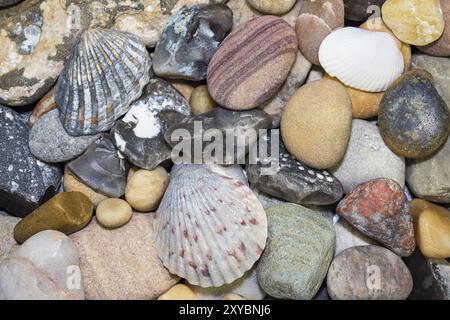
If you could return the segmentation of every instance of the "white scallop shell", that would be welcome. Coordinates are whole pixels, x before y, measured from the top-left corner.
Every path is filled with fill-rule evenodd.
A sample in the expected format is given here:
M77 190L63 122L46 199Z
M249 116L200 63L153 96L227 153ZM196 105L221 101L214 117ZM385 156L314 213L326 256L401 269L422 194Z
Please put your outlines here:
M394 38L389 33L383 32L374 32L352 27L346 27L332 32L323 41L319 50L319 59L322 66L329 75L335 77L348 86L365 91L374 92L381 92L386 90L395 80L401 76L404 70L404 63L402 54Z
M155 215L154 226L156 233L156 244L159 256L166 268L172 273L186 279L189 283L203 287L216 287L228 284L243 276L245 272L251 269L254 264L260 257L265 246L267 235L267 220L265 212L259 201L250 189L242 182L227 175L223 175L211 165L184 164L174 166L171 173L171 180L160 205Z

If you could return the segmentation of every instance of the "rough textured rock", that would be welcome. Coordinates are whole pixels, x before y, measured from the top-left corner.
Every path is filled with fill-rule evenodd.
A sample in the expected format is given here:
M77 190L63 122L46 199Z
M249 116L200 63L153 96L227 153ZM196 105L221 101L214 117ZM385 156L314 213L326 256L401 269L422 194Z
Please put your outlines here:
M409 158L424 158L436 152L445 142L450 132L450 113L448 107L434 86L432 75L423 70L413 70L408 72L393 84L386 92L381 102L378 122L381 134L387 146L397 154Z
M164 140L164 133L167 127L177 124L184 118L190 115L190 109L188 101L174 88L166 81L159 79L152 79L148 85L144 88L143 95L131 105L131 109L121 120L117 121L111 132L111 136L115 145L131 163L138 167L143 168L148 170L152 170L165 160L170 159L171 149Z
M335 257L330 266L327 277L327 289L328 293L333 300L405 300L409 295L413 286L413 279L407 267L401 258L390 251L384 248L376 246L359 246L345 250Z
M15 226L20 220L19 218L11 216L1 211L0 212L0 262L7 257L10 251L16 243L13 236L13 231Z
M410 213L410 207L401 187L395 181L387 179L380 178L361 184L353 189L339 204L337 208L337 213L346 220L354 227L366 235L378 241L397 254L401 256L407 256L411 255L415 248L415 243L413 223Z
M272 16L263 16L252 20L228 35L212 58L208 68L208 89L213 99L220 105L235 110L244 110L254 108L272 98L281 87L286 79L295 61L297 48L297 42L294 30L283 19Z
M309 166L318 169L326 169L337 165L344 156L350 136L352 111L350 97L343 86L331 80L318 80L305 85L298 89L292 97L283 112L281 122L281 134L287 149L295 158Z
M217 50L220 44L232 27L232 12L226 5L220 4L212 4L210 5L201 5L186 7L177 12L173 17L162 33L161 38L156 47L153 56L153 68L155 73L160 77L169 78L184 79L194 81L205 80L207 73L208 65L212 57Z
M438 56L450 56L450 2L445 0L440 0L440 3L445 23L444 31L442 35L439 39L432 43L426 46L422 47L418 47L418 49L428 54Z
M378 13L373 10L369 10L371 6L377 6L380 8L386 0L344 0L345 10L345 17L350 20L357 21L364 21L370 15Z
M39 118L30 130L29 141L29 147L34 156L43 161L53 163L63 162L74 159L85 151L89 146L93 142L99 138L99 135L81 136L72 136L67 133L60 121L58 110L52 110Z
M79 259L76 247L70 239L65 235L57 231L49 230L38 233L30 238L21 246L12 252L0 265L0 299L25 300L79 300L84 299L84 294L82 278L79 267Z
M435 154L425 159L419 160L410 160L407 162L406 175L407 184L411 190L417 197L431 201L442 203L450 203L450 137L441 149Z
M2 156L0 159L0 172L2 172L2 178L0 182L0 207L14 215L19 216L25 216L55 193L60 183L62 173L57 166L46 164L39 161L30 153L28 146L28 139L29 129L25 119L20 115L14 111L6 107L0 106L0 153Z
M276 298L293 299L312 299L319 289L326 274L333 255L335 244L335 235L333 227L330 221L321 215L306 208L292 204L286 204L272 207L267 210L268 220L268 230L269 234L266 248L258 266L258 280L263 290L269 295Z
M67 164L66 167L74 176L88 186L96 191L111 197L120 197L124 195L126 182L129 168L129 162L121 155L113 144L109 135L105 134L93 143L92 143L86 152L76 159Z
M336 241L335 256L337 255L346 249L353 247L360 246L376 244L376 242L363 234L356 229L349 223L344 219L337 215L338 221L334 223L334 226L336 234Z
M348 193L355 187L360 184L376 178L388 178L393 180L403 187L405 184L405 159L396 155L385 145L383 140L376 125L367 121L356 119L352 121L352 128L351 135L345 156L339 165L331 171L342 184L344 188L344 192Z
M216 107L213 111L190 118L187 118L177 125L171 127L166 131L165 136L166 141L175 149L171 152L180 159L171 159L178 162L179 160L192 161L189 163L202 163L202 161L214 162L220 164L241 164L245 163L245 156L248 152L250 146L256 142L257 136L254 135L255 129L258 135L258 129L267 129L271 127L271 117L264 112L258 109L243 111L233 111L218 107ZM227 135L235 137L234 153L230 150L226 150ZM196 152L195 145L202 145L201 153ZM211 137L217 137L214 143L210 142ZM183 151L183 156L179 155L180 151Z
M126 299L155 299L168 290L178 282L179 278L170 274L163 266L158 257L153 238L152 218L148 215L135 214L129 223L119 229L109 230L102 228L94 219L85 229L70 236L78 248L80 259L80 265L84 278L86 299L94 300L103 299Z
M343 189L340 181L326 171L321 171L313 169L299 162L291 155L288 152L281 141L279 141L279 157L273 160L273 155L262 157L260 154L256 162L247 164L247 173L252 187L256 188L270 195L292 203L305 204L326 205L335 203L341 199L343 195ZM267 142L267 149L272 151L273 136L273 131L271 133L260 137L260 145L262 140ZM258 144L255 143L252 147L250 153L257 155ZM264 172L271 167L273 168L273 172Z

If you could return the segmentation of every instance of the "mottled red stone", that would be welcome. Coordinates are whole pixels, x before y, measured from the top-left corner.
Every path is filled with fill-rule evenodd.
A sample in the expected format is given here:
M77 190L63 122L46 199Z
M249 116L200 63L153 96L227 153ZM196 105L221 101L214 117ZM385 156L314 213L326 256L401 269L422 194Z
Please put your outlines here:
M381 178L372 180L357 186L340 202L337 208L338 214L344 218L357 229L368 236L378 241L397 254L401 256L407 256L411 255L415 248L415 242L412 218L410 214L410 206L405 196L401 187L395 181L388 179Z

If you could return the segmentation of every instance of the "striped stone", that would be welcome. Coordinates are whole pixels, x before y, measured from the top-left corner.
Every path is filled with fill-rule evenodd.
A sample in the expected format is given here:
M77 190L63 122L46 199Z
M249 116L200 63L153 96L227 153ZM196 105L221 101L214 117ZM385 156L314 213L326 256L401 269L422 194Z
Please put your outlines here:
M297 49L297 40L295 32L283 19L273 16L263 16L251 20L240 28L231 33L223 42L209 64L207 78L209 91L213 99L221 106L234 110L247 110L257 107L271 98L280 88L286 79L290 70L295 62Z

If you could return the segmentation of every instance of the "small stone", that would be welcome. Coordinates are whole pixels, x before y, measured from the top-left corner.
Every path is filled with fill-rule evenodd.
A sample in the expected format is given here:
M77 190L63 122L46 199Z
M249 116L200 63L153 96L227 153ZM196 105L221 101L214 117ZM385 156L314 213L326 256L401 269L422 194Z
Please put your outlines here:
M422 47L418 47L419 50L427 54L437 56L444 56L442 57L450 56L450 2L445 0L441 0L440 3L445 23L444 31L442 35L439 39L432 43L426 46Z
M344 27L344 5L342 0L306 0L300 12L296 25L296 32L300 50L307 59L312 63L316 65L320 65L318 54L320 46L325 37L330 34L333 30Z
M0 105L0 155L0 171L2 175L2 179L0 179L0 207L12 214L16 216L22 217L28 214L53 195L54 195L60 183L62 172L58 166L44 163L36 159L30 152L28 146L28 140L29 130L25 120L21 115L6 107Z
M295 61L297 48L297 40L294 30L283 19L273 16L263 16L252 20L230 34L222 43L220 47L214 55L209 65L207 79L209 92L214 100L221 106L234 110L246 110L254 108L269 100L277 93L285 81ZM243 49L253 48L249 51Z
M405 183L405 159L396 155L385 145L383 140L376 125L367 121L355 119L352 122L351 136L349 142L344 158L338 166L330 170L342 184L344 188L344 192L348 193L355 187L360 184L376 178L388 178L397 182L400 186L404 187Z
M32 152L34 156L43 161L53 163L63 162L74 159L85 151L93 141L99 138L99 135L81 136L70 136L65 130L59 119L59 110L52 110L38 119L30 131L29 142L30 151Z
M149 170L153 170L161 163L171 158L171 149L164 140L164 132L167 127L177 124L186 117L190 115L190 109L188 101L168 82L160 79L151 79L148 85L144 88L142 96L131 105L131 109L122 119L117 121L111 132L111 137L118 150L133 164L138 167Z
M9 255L0 265L0 300L80 300L84 299L84 293L83 284L80 272L78 252L74 244L67 236L60 232L52 230L48 230L37 233L29 239Z
M108 196L102 194L97 192L86 185L71 174L69 170L65 170L63 181L64 192L80 192L87 196L93 204L95 209L100 202L108 198Z
M374 245L377 243L360 232L344 219L338 216L338 221L334 225L335 230L336 234L336 246L334 254L335 256L337 255L346 249L358 246L362 246L374 244Z
M286 204L269 208L266 212L268 217L268 239L265 250L258 266L258 280L263 290L272 297L284 299L312 299L320 288L332 259L335 245L335 234L331 222L323 216L306 208L292 204Z
M288 152L281 141L273 141L274 132L260 137L260 145L262 140L267 142L267 149L272 151L272 143L279 145L279 158L273 159L273 154L264 158L260 156L255 164L250 163L246 166L249 179L252 186L270 195L292 203L305 204L326 205L335 203L341 199L343 195L343 189L341 184L338 179L326 171L313 169L298 161ZM258 145L256 142L252 147L250 154L257 154Z
M159 297L158 298L157 300L198 300L198 298L192 290L187 286L183 284L177 284Z
M346 220L354 227L364 234L373 239L378 241L398 255L403 256L407 256L411 255L415 248L415 243L413 223L410 213L410 207L402 188L394 181L388 179L380 178L363 183L354 188L339 204L337 208L337 213Z
M442 11L439 0L423 0L419 1L401 0L386 0L382 7L382 17L384 22L399 40L406 43L419 46L423 46L431 43L440 38L443 33L445 24Z
M95 219L84 229L70 236L79 250L80 266L83 273L86 300L108 300L155 299L171 288L178 282L179 278L169 273L163 266L158 256L154 241L154 236L151 215L135 214L129 223L118 229L105 229L98 224Z
M271 119L269 115L259 109L243 111L232 111L219 107L215 107L212 111L189 118L167 129L165 136L167 143L173 147L172 153L177 159L172 158L172 160L181 161L192 163L212 162L226 165L240 163L244 163L245 157L251 145L256 142L257 136L253 133L259 134L259 129L267 129L271 127ZM227 136L239 141L235 143L234 154L230 149L226 147L227 141ZM198 144L202 146L201 153L195 151ZM209 140L211 135L218 138L213 141ZM239 143L244 147L238 147ZM219 151L213 152L216 150L223 150L223 152Z
M281 122L281 134L287 149L296 159L311 167L318 169L326 169L337 165L344 156L350 136L351 130L352 110L350 97L343 86L331 80L318 80L305 85L298 89L292 97L283 112Z
M35 210L19 222L14 229L14 237L18 243L22 243L35 234L44 230L55 230L60 231L66 234L70 234L78 231L85 227L92 218L93 210L93 206L89 199L84 194L77 192L64 192L58 194Z
M277 94L271 99L259 107L264 111L269 114L272 118L272 128L279 128L281 119L282 113L287 103L294 93L301 85L305 83L307 76L311 69L311 63L304 57L300 51L297 51L297 57L293 67L291 69L285 82Z
M423 158L434 153L445 143L450 132L450 112L445 102L439 94L434 85L432 77L427 71L421 70L413 70L406 73L387 90L381 102L378 123L381 134L387 146L397 154L409 158Z
M354 21L363 21L371 15L378 12L379 15L379 11L375 11L375 6L379 9L383 4L387 0L344 0L345 10L345 18Z
M413 288L413 282L411 274L402 259L387 249L377 246L361 246L350 248L345 250L335 257L328 272L327 281L327 287L328 293L333 300L403 300L407 299Z
M90 145L88 149L84 154L67 164L66 168L78 179L94 190L110 197L120 197L124 195L129 166L128 161L121 155L112 142L109 134L102 134L100 138Z
M186 7L178 11L162 32L161 38L155 49L153 56L153 68L156 75L166 78L175 78L196 81L200 81L206 78L208 66L210 60L218 48L221 42L232 28L232 12L226 5L220 4L211 4L209 5L199 5Z
M192 92L190 97L190 101L191 111L194 116L204 113L206 113L213 110L216 105L214 101L209 94L208 89L206 85L202 85L195 88Z
M246 300L245 298L239 295L235 294L228 294L224 296L222 300Z
M19 218L11 216L1 211L0 212L0 262L5 259L8 255L10 251L16 243L13 236L13 231L15 226L20 220Z
M438 259L445 258L450 258L450 210L445 208L420 199L414 199L411 203L411 210L414 222L417 245L423 255L428 258L434 258Z
M120 227L129 222L131 218L133 213L132 209L129 204L125 201L121 199L114 198L110 198L103 201L98 204L96 211L96 216L97 222L101 225L106 228L112 229Z
M55 87L53 87L36 105L33 109L32 113L29 118L29 127L31 128L41 116L57 108L55 98Z
M296 2L296 0L286 0L282 1L276 0L247 0L248 3L255 9L265 14L280 15L284 14L288 12L292 9Z
M170 82L175 89L187 100L189 101L192 93L195 88L195 83L185 80L175 79L171 79Z
M169 176L166 170L162 167L158 167L152 171L146 170L139 170L133 174L133 175L127 183L125 193L126 201L136 210L143 212L148 212L157 209L167 187L169 182Z

